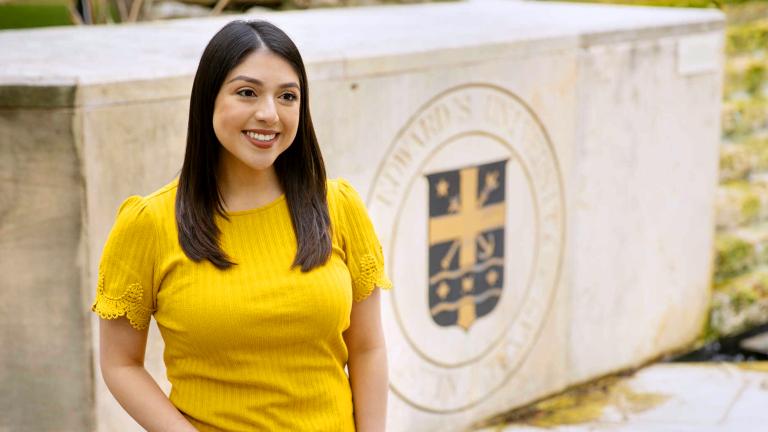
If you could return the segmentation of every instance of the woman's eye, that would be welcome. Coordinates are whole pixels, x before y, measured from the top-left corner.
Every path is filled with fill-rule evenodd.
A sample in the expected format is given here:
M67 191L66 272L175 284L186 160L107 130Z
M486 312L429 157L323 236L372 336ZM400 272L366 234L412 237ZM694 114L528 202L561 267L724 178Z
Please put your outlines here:
M237 95L248 97L256 96L256 93L251 89L241 89L236 92Z
M282 95L286 100L290 101L294 101L297 100L297 96L292 93L286 93Z

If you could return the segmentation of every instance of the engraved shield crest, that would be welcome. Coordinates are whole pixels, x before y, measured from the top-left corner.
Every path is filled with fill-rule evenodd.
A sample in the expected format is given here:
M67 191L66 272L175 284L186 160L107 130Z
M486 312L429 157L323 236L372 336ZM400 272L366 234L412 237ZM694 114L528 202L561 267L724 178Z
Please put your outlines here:
M476 320L490 313L498 303L502 293L504 273L505 175L506 160L481 165L435 173L427 175L429 190L429 303L431 317L440 326L458 326L467 331Z

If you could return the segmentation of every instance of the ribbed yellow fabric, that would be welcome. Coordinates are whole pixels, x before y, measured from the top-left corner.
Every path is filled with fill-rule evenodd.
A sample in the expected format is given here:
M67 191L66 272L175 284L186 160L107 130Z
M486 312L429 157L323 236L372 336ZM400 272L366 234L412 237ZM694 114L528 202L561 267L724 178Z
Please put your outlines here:
M333 253L327 264L306 273L290 268L296 252L296 241L285 196L259 209L228 213L229 221L217 216L223 250L238 264L227 270L219 270L207 261L196 263L188 259L179 246L174 213L176 181L146 197L131 196L122 204L101 258L96 299L91 309L107 320L125 315L136 329L146 328L153 314L165 343L164 359L172 388L169 400L201 431L354 431L351 391L345 370L348 354L342 335L349 325L352 302L365 299L375 287L390 288L391 284L384 272L382 250L361 198L348 182L342 179L328 181L328 199L333 235Z

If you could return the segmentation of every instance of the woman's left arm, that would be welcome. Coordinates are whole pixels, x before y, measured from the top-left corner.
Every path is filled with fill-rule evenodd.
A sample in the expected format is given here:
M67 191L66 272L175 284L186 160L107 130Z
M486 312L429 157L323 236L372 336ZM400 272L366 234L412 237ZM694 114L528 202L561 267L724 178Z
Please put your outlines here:
M348 368L353 398L355 423L357 432L384 432L386 419L388 383L387 355L380 315L380 289L376 288L367 298L360 302L353 303L349 328L344 333L344 338L349 352Z

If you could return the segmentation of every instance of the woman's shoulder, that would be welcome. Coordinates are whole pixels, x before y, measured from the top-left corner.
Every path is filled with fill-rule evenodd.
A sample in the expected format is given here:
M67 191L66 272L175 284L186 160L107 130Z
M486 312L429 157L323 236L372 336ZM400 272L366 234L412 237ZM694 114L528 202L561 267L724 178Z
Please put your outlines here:
M338 216L342 215L348 212L350 205L355 206L361 199L357 191L348 180L340 177L327 180L327 198L329 209L333 217L334 212Z
M339 222L345 224L353 222L358 219L367 219L368 217L365 202L355 187L347 180L343 178L328 180L328 200L329 210L333 219L334 214Z
M122 221L128 223L135 223L141 221L141 225L152 225L154 220L161 220L169 217L174 218L175 200L177 185L177 180L175 179L169 183L145 196L137 195L130 196L123 201L118 210L118 221Z
M166 209L169 205L172 210L175 205L175 200L178 183L178 179L175 179L167 184L146 196L142 197L143 201L149 206L160 209Z
M341 200L345 201L351 199L359 199L359 194L352 184L347 179L340 177L327 180L327 188L329 201L337 201Z

